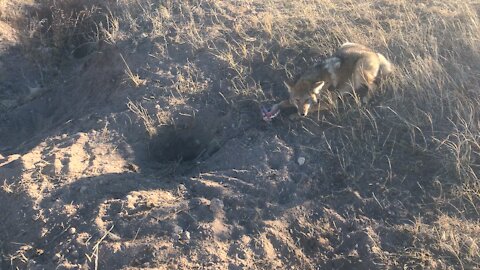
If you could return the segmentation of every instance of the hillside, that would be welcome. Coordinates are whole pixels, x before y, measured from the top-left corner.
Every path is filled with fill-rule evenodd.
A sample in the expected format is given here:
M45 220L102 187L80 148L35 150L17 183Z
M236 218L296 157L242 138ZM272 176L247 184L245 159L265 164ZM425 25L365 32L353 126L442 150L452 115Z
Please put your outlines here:
M205 0L112 0L0 0L0 216L0 269L410 269L480 269L480 175L480 5L475 1L401 1L371 0L365 1ZM270 106L289 95L282 81L293 79L347 41L361 43L385 55L395 66L395 73L381 83L377 94L367 106L348 96L337 101L337 105L304 119L291 119L287 109L271 122L261 121L260 106Z

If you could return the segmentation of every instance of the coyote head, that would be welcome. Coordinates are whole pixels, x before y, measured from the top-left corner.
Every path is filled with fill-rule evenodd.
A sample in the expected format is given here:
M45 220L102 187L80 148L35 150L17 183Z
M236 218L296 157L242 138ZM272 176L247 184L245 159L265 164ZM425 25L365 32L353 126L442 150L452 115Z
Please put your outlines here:
M294 105L297 109L299 115L303 117L307 116L309 111L312 106L318 103L318 99L317 96L322 88L325 84L324 80L312 83L305 81L301 80L294 84L290 82L285 81L284 83L288 90L290 95L290 103Z

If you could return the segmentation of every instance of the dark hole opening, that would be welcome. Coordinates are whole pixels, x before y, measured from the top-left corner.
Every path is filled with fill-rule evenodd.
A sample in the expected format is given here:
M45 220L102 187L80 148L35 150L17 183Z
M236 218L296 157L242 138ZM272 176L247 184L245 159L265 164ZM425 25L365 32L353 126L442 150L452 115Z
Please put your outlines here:
M220 147L218 139L214 138L212 132L203 128L186 128L164 127L152 140L150 146L150 151L153 158L160 163L185 162L191 162L207 158L217 151Z

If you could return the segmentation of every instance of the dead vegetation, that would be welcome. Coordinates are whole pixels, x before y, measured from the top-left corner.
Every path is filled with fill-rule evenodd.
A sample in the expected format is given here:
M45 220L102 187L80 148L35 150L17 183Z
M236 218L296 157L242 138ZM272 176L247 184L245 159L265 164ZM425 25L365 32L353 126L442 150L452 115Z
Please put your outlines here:
M480 55L480 6L474 1L458 1L448 0L413 3L409 1L257 1L171 0L65 1L10 2L0 0L0 21L14 26L20 32L23 51L41 67L54 81L73 75L53 70L57 67L86 63L109 47L122 51L120 65L124 69L122 89L133 90L125 102L130 122L138 121L150 139L166 126L178 126L183 118L214 122L219 126L226 122L219 145L232 138L240 140L239 148L250 144L275 163L270 169L258 169L254 179L263 182L283 174L296 186L286 196L281 183L266 184L241 180L243 163L231 164L232 175L216 175L209 180L190 175L191 195L178 197L201 200L187 213L177 214L200 228L211 221L219 232L238 229L238 240L224 240L217 231L211 238L192 237L190 248L179 248L167 240L164 249L174 259L155 259L154 255L131 259L120 267L177 266L182 268L211 266L221 268L236 266L247 269L270 267L331 268L365 267L369 269L472 269L480 267L479 209L480 197L479 161L480 157L479 71ZM367 107L347 98L338 102L338 106L309 119L293 122L284 116L263 127L257 111L243 118L244 110L256 110L258 103L270 104L287 96L281 80L293 78L346 41L363 43L385 54L396 66L395 74L381 84L381 91ZM138 230L134 238L128 231L128 222L112 214L104 218L112 229L98 232L96 238L85 245L89 265L96 268L114 261L116 252L150 253L137 247ZM202 221L200 215L204 198L214 196L201 191L227 184L238 189L218 194L230 207L221 219L210 217ZM35 248L29 243L15 251L0 238L3 261L12 265L30 265L34 257L50 255L25 255ZM172 230L171 226L147 223L149 213L125 214L137 228ZM307 163L300 168L287 158L270 157L283 151L307 156ZM5 196L19 192L21 184L0 177ZM201 119L196 113L222 103L215 117ZM102 201L106 213L124 203L125 198ZM150 232L140 237L142 241L155 243L166 236ZM123 242L106 238L111 231L129 238ZM242 142L241 135L268 140L264 144L254 145L252 138ZM278 192L278 198L267 197L261 188ZM216 251L220 250L216 261L209 266L207 261ZM85 257L70 258L67 262L84 263ZM28 20L17 20L24 9L28 11ZM213 162L201 170L216 170ZM43 167L36 177L47 177ZM313 217L316 210L324 213L324 217ZM111 241L107 248L101 249L101 242ZM283 142L270 150L277 138ZM242 253L234 248L243 245L246 251ZM298 205L309 205L304 210L297 210ZM220 248L208 244L213 239ZM148 246L160 254L161 248ZM263 205L252 205L261 198ZM294 199L284 205L290 194ZM243 152L233 148L240 158ZM357 248L365 242L365 251ZM279 219L289 225L276 224ZM41 187L54 192L54 187Z

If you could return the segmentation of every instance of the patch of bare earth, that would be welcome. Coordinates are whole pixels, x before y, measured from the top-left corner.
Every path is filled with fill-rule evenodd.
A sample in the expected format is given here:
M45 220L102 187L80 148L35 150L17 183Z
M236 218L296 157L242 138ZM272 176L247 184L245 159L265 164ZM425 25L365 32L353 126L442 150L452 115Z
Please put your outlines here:
M480 268L479 179L479 134L480 6L473 1L462 2L449 0L412 3L408 1L260 1L153 1L147 0L83 1L0 1L0 269L452 269ZM282 80L294 78L346 41L363 43L386 55L397 66L393 76L382 82L371 104L361 105L352 98L339 99L336 106L305 119L291 120L287 109L270 123L261 121L260 104L270 105L288 96Z

